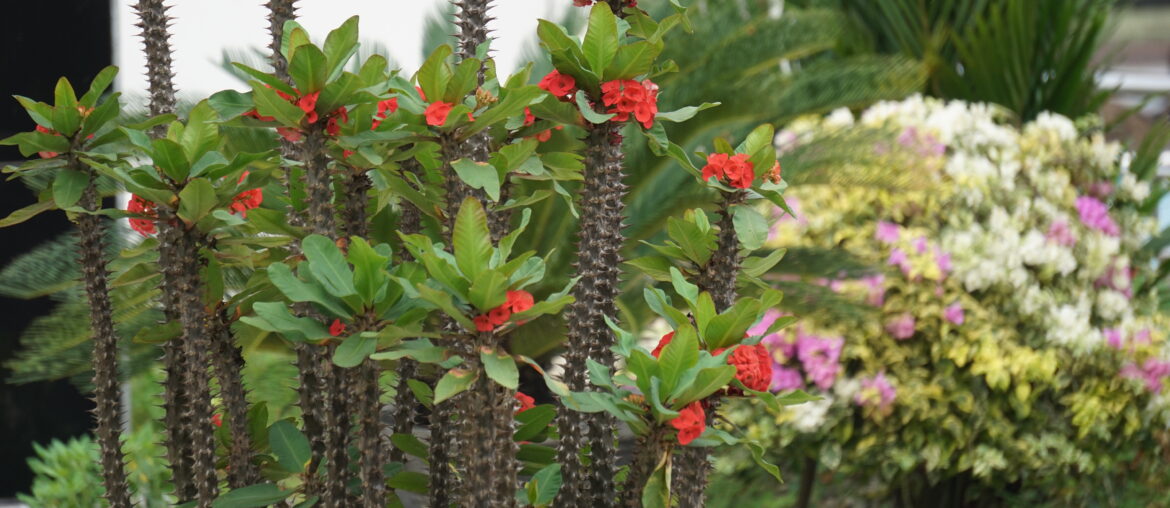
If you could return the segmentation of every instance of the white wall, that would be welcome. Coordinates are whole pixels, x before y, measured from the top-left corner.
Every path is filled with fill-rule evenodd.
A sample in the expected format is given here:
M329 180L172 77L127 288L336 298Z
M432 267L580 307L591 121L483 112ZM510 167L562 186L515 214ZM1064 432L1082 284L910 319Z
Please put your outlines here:
M219 66L222 50L227 49L242 50L267 47L268 41L268 24L263 0L167 0L173 21L171 42L174 54L175 83L182 99L197 99L224 88L243 88L242 84ZM316 41L322 41L327 33L352 15L360 15L360 40L372 40L384 44L410 76L421 62L420 50L425 18L447 0L299 0L298 19ZM498 0L491 12L497 19L491 26L495 31L494 55L501 75L505 76L516 67L524 42L534 38L537 18L558 19L571 4L568 0ZM146 88L145 64L136 16L129 0L115 0L113 9L115 65L121 67L116 88L129 96L144 96Z

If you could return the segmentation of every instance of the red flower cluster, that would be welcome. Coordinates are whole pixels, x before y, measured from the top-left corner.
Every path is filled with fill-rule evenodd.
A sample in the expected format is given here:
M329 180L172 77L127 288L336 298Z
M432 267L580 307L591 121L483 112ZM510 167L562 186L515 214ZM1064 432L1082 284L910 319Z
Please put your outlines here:
M529 293L522 290L506 292L506 302L490 310L485 314L477 315L473 320L476 326L477 331L484 332L489 332L502 325L508 321L513 313L517 313L525 311L531 308L534 304L533 296Z
M658 359L662 351L672 340L675 333L676 332L672 331L666 334L662 337L657 345L652 352L652 356Z
M702 434L706 427L705 421L706 417L704 409L699 401L695 401L679 411L679 416L671 420L669 424L673 427L678 430L678 440L680 444L687 445Z
M702 177L705 181L712 177L726 181L733 187L745 189L750 187L755 177L753 164L747 160L747 154L730 155L722 153L714 153L707 156L707 163L702 169Z
M556 69L544 76L538 84L539 87L549 92L560 100L567 101L571 99L576 90L576 86L575 79L571 76L560 73Z
M317 122L320 117L316 110L316 106L320 92L315 92L301 96L292 96L280 90L274 90L280 97L294 104L305 113L305 120L311 124ZM326 129L327 133L333 136L339 135L339 128L336 118L341 117L342 121L348 121L347 109L343 106L330 114ZM302 134L299 129L292 127L277 127L277 132L286 140L294 142L301 140ZM257 109L253 109L241 115L267 122L275 121L274 117L260 115Z
M521 413L535 407L535 403L534 398L518 391L514 395L520 406L515 410L515 414Z
M335 337L340 336L345 333L346 327L344 323L339 320L341 319L335 319L329 327L329 334Z
M335 137L340 134L340 127L339 122L348 122L347 107L341 106L330 115L326 125L326 133Z
M444 125L450 112L453 108L455 104L439 101L429 105L424 112L427 124L431 126L440 126Z
M211 422L214 426L218 427L222 427L222 415L217 413L211 417Z
M602 101L608 108L607 112L615 115L612 120L618 122L623 122L628 120L632 113L636 120L642 124L644 128L649 129L653 126L654 118L658 111L657 104L658 86L649 80L645 80L640 83L633 80L615 80L601 84Z
M262 189L258 188L243 191L234 197L229 209L233 213L239 212L242 217L246 217L246 211L259 207L263 200L263 196ZM248 171L244 171L239 178L238 183L242 183L249 173Z
M154 219L136 218L129 218L130 228L145 237L155 234L157 230L155 222L157 218L156 205L152 202L144 199L136 195L132 195L127 207L127 212L153 218Z
M736 379L749 389L757 391L767 391L772 379L772 364L771 357L766 348L760 344L754 345L739 345L728 357L728 364L736 367ZM716 355L721 353L727 348L721 348L712 353ZM740 390L732 388L728 391L734 393Z
M398 102L396 96L389 99L381 101L377 104L377 112L373 119L371 130L376 129L387 116L396 112L398 108Z
M36 131L56 136L60 134L53 130L40 125L35 126ZM60 154L56 152L46 151L41 151L37 154L43 158L50 158L55 157Z

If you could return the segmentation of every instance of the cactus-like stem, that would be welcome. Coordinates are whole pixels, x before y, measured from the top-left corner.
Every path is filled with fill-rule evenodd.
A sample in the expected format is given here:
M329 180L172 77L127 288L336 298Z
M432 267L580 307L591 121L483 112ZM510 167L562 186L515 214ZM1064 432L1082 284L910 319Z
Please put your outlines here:
M324 359L317 346L305 343L297 343L295 347L298 376L298 401L301 408L306 436L310 443L311 457L305 476L306 483L303 489L306 495L311 497L320 495L320 484L317 473L325 455L325 445L324 414L326 406L326 392L325 387L326 371L322 363ZM298 314L305 314L305 305L294 306Z
M628 508L641 508L643 490L647 482L665 456L669 460L669 454L672 444L667 439L669 429L661 425L654 425L647 434L638 438L632 461L621 494L621 506ZM678 481L672 481L671 485L677 485Z
M346 235L364 237L368 236L369 225L367 215L368 193L373 185L363 170L351 167L351 172L346 175L344 182L345 190L342 217Z
M271 37L269 47L271 51L270 62L273 67L276 76L287 83L291 82L287 70L288 62L280 50L283 37L283 28L286 22L296 19L296 0L269 0L265 5L269 12L268 18Z
M458 412L455 404L457 397L435 404L430 415L430 442L428 447L429 463L429 481L428 490L429 506L433 508L449 508L458 498L458 477L451 469L459 453L464 453L454 446L455 434L460 433L457 424Z
M108 273L104 256L103 225L99 215L82 214L78 216L80 263L82 277L90 308L90 319L93 336L93 351L92 355L96 432L99 444L105 497L112 508L129 508L131 503L119 433L120 423L120 385L118 377L118 339L112 320L113 313L108 288ZM85 210L96 211L99 205L98 195L91 171L86 170L91 179L83 194L79 204ZM68 163L74 170L82 166L70 152Z
M358 421L359 478L362 488L361 506L368 508L382 508L386 506L385 476L383 471L384 459L382 437L382 424L379 418L381 390L379 383L380 367L377 361L367 358L363 363L353 369L356 383L353 389L356 393L356 413Z
M479 376L466 394L467 401L464 410L462 433L470 447L461 451L465 455L464 499L460 506L475 507L506 507L515 506L515 492L519 485L518 480L519 465L515 458L519 448L512 439L514 431L515 391L505 388L489 378L483 370L476 355L471 355L467 368L480 369ZM492 333L480 333L476 341L488 350L496 346L497 339Z
M741 262L733 219L732 206L742 204L746 198L746 191L739 190L727 195L719 211L717 250L698 274L698 285L701 290L710 292L717 311L722 313L734 305L737 298L736 284ZM707 448L689 447L683 449L676 457L674 470L677 488L673 490L678 497L680 508L700 508L705 505L705 492L711 467ZM708 426L712 423L715 412L713 408L708 412Z
M576 301L569 307L566 316L568 335L564 380L572 391L588 390L586 379L586 359L590 358L604 365L613 367L614 359L610 350L615 338L605 322L605 316L617 317L615 299L619 296L620 252L623 243L622 226L624 207L622 200L626 188L623 182L620 124L606 123L592 126L588 135L583 186L581 190L577 273L581 278L573 290ZM558 458L565 480L559 495L559 504L565 506L612 506L616 468L615 423L613 418L605 413L588 414L562 410L558 422L561 438L558 449ZM587 445L591 450L590 464L586 466L578 455Z
M175 111L176 98L174 84L168 26L171 19L167 14L169 6L164 5L163 0L139 0L134 6L140 20L136 26L140 28L144 44L149 88L149 112L153 116L171 113ZM165 133L165 125L159 125L154 131L156 136Z
M458 55L460 59L472 58L476 56L476 49L482 44L488 41L489 33L487 26L488 22L494 19L488 13L492 6L491 0L457 0L453 2L457 9L455 21L460 30L458 36ZM483 69L480 73L480 82L482 83Z
M252 456L251 439L248 426L248 406L246 392L242 378L244 359L239 348L235 345L226 313L222 311L210 317L213 345L212 356L215 373L219 382L220 396L224 407L231 440L228 450L228 461L227 478L230 488L240 488L259 482L259 472L251 460Z
M408 358L403 358L398 362L397 373L397 383L393 414L393 434L413 434L417 402L407 383L409 379L415 378L416 362ZM421 232L421 214L414 206L404 202L402 206L398 222L398 230L405 234L413 234ZM422 173L422 166L416 159L412 158L403 162L403 170L418 175ZM406 463L406 454L396 447L390 447L388 458L392 462ZM404 248L402 254L402 261L413 261L413 256Z
M301 159L304 164L306 189L308 199L306 225L310 233L317 234L332 238L336 236L336 220L334 214L332 178L328 168L328 155L326 151L326 136L324 132L324 123L320 121L307 127L301 142Z

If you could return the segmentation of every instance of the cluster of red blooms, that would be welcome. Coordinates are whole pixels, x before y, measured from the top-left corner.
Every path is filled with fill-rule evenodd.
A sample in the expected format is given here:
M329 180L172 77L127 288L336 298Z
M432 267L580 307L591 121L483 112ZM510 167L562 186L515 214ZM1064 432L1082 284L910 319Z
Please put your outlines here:
M603 104L608 107L607 113L614 114L613 121L622 122L627 121L631 115L647 129L651 128L658 110L657 104L658 86L648 79L641 82L630 80L616 80L603 83L601 87Z
M543 143L551 138L551 134L552 129L547 129L529 137L534 138ZM523 125L526 126L530 126L534 124L537 119L527 106L524 111L525 118ZM563 130L563 125L554 126L556 130Z
M767 349L761 344L738 346L727 358L728 364L736 367L736 379L749 389L757 391L766 391L772 380L772 361ZM701 401L697 401L682 410L680 415L670 422L679 432L679 442L685 445L702 433L705 423ZM672 340L674 336L673 331L664 335L651 353L657 359L664 349ZM727 387L728 395L741 395L739 388ZM698 412L698 420L701 424L696 432L694 422L694 412ZM720 348L712 352L713 356L721 354L727 348ZM688 436L684 441L684 427Z
M547 91L562 101L571 101L576 90L575 80L572 76L560 73L555 69L543 77L538 84L538 87Z
M300 96L298 91L294 90L299 94L296 98L280 90L275 90L279 96L300 108L305 114L305 119L309 124L316 123L320 117L316 110L316 106L319 95L319 91ZM328 114L329 118L326 125L326 132L332 136L338 136L340 129L338 118L343 122L348 121L347 109L343 106ZM277 132L288 141L299 141L303 135L300 129L291 127L277 127ZM260 115L255 108L242 115L267 122L275 121L273 117Z
M54 130L37 124L34 131L56 136L60 136L60 134ZM83 118L88 116L94 109L79 105L77 108ZM37 154L42 158L51 158L56 157L60 153L49 151L41 151ZM95 134L89 134L86 139L92 139Z
M502 325L507 322L513 313L517 313L525 311L531 308L534 304L533 296L529 293L522 290L506 292L506 302L490 310L486 313L475 317L473 320L476 326L477 331L484 332L489 332Z
M442 126L446 123L449 114L456 104L441 101L437 101L429 104L424 113L425 120L428 125L437 127ZM423 101L428 102L424 92L420 87L415 87ZM471 112L467 113L468 120L474 122L475 119Z
M344 323L339 319L335 319L331 324L328 331L330 335L336 337L341 335L345 333L346 327Z
M126 209L129 213L152 218L129 218L130 228L145 237L155 234L157 230L155 223L157 217L156 204L136 195L132 195ZM243 191L234 196L229 208L231 213L239 213L242 217L246 217L247 211L259 207L263 200L263 190L258 188ZM237 182L243 182L250 172L244 171Z
M595 0L573 0L574 6L581 7L587 7L591 5ZM637 0L626 0L625 5L627 7L637 7Z
M515 411L515 415L536 407L534 398L518 391L514 394L514 398L519 402L519 407Z
M747 160L747 154L735 154L730 156L723 153L714 153L707 156L707 163L702 169L702 177L704 181L713 177L727 182L733 187L745 189L750 187L755 177L753 164ZM778 179L779 165L773 167L772 171L775 171Z
M672 420L668 423L678 431L677 436L679 443L683 445L687 445L702 434L705 430L706 426L706 414L700 401L695 401L679 411L680 415Z
M372 123L371 130L376 129L380 124L382 120L386 119L389 114L395 113L398 109L398 101L396 97L392 97L392 98L380 101L377 105L377 112L374 117Z

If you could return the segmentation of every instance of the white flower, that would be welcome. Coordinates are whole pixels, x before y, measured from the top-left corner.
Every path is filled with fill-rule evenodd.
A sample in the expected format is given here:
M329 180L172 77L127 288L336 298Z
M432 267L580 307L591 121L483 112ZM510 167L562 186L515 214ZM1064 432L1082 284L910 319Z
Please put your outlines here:
M825 394L821 400L807 402L789 407L793 415L792 426L800 432L812 432L816 430L824 423L828 411L835 400L833 396Z

